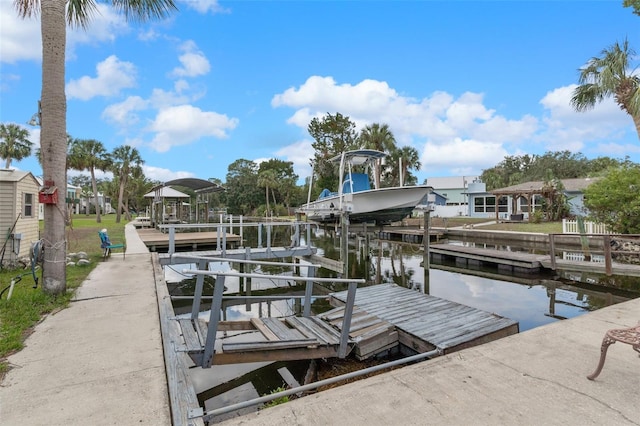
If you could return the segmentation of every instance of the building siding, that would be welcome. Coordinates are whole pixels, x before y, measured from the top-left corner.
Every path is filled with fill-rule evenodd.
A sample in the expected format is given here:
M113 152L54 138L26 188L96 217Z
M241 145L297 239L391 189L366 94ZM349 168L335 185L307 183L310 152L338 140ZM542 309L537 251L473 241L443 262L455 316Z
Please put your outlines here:
M2 245L6 244L4 262L11 262L21 258L29 258L31 244L39 239L38 200L39 183L32 174L23 172L22 175L8 175L10 179L0 179L0 229L2 233ZM25 199L25 194L31 194L31 217L24 217ZM15 238L18 234L22 238ZM14 252L19 248L18 253Z

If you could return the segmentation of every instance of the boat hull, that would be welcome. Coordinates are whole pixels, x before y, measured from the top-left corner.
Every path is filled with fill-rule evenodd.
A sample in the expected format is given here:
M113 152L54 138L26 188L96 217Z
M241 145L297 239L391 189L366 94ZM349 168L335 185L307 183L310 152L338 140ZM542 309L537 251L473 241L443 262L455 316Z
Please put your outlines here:
M401 220L411 212L431 190L430 186L419 186L384 188L343 194L341 203L341 195L336 195L323 198L300 207L298 212L305 214L308 220L322 223L339 222L342 210L348 214L349 223L366 223L374 222L378 224L386 224Z

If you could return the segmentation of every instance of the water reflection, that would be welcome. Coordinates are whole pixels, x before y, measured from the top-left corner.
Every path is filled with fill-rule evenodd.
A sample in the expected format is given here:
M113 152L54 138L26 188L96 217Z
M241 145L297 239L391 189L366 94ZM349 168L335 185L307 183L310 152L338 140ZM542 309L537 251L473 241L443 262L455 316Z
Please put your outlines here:
M422 291L431 295L500 315L518 321L521 332L640 296L640 279L627 277L605 277L595 274L562 272L538 275L524 274L505 276L490 268L462 269L451 263L432 263L428 272L423 267L423 253L420 245L378 240L371 234L349 238L348 265L348 277L364 277L369 285L392 283ZM202 404L209 410L263 395L284 384L284 380L277 371L281 364L256 363L214 367L207 369L194 368L189 372L197 387ZM304 286L288 280L254 279L245 283L235 277L228 277L225 283L225 296L243 294L258 297L249 301L233 299L223 301L223 320L247 320L258 317L296 315L302 311L301 301L290 296L304 294ZM197 265L181 265L164 268L171 295L192 295L195 283L194 277L187 277L179 271L186 269L195 269ZM318 254L339 261L341 240L335 232L319 229L312 236L314 246L318 247ZM296 379L303 382L307 362L286 364ZM224 262L210 262L209 270L238 270L238 266ZM190 313L191 301L174 301L175 314ZM272 266L259 269L277 275L292 274L291 268ZM330 308L324 298L315 298L312 311L317 314ZM225 337L231 339L256 339L249 332L228 332ZM324 277L335 277L341 274L320 268L316 275ZM321 290L327 292L346 290L346 286L330 285ZM213 280L205 283L206 293L213 294ZM282 241L288 241L290 236L277 234ZM314 295L320 294L319 286L315 286ZM202 308L209 309L211 303L203 303ZM510 246L502 249L518 250ZM425 285L427 272L429 285Z

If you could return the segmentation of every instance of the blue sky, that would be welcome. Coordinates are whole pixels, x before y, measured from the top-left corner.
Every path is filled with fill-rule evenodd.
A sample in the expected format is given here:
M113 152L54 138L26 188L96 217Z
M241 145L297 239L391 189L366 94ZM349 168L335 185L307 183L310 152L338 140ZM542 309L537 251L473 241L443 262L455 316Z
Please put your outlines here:
M399 145L413 145L421 155L422 168L417 174L420 182L431 176L476 175L500 162L505 155L542 154L547 151L570 150L591 158L606 155L640 162L640 143L631 119L610 100L587 113L574 113L568 103L581 66L608 46L625 39L640 53L640 18L622 6L622 0L583 1L176 1L180 11L167 20L142 24L130 23L102 4L88 31L68 31L66 85L68 108L67 132L75 138L100 140L109 151L123 143L137 147L145 161L145 173L151 179L165 181L178 177L219 178L224 182L228 165L239 158L257 161L274 158L293 162L301 181L310 174L309 159L314 155L307 127L312 118L338 112L350 117L359 128L372 123L388 123ZM10 0L0 0L0 121L18 123L31 130L32 141L39 147L39 130L26 124L36 111L41 89L41 43L38 19L19 20ZM42 174L34 157L11 164L16 168Z

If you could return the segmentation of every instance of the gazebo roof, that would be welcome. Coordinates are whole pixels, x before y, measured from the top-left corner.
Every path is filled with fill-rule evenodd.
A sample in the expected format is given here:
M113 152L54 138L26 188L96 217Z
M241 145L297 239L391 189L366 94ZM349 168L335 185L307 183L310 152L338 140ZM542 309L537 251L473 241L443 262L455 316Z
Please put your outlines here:
M152 189L155 190L159 187L167 187L173 185L180 186L192 189L197 193L208 193L224 191L226 189L218 185L207 180L200 179L196 178L179 178L166 182Z
M150 192L144 195L145 198L154 198L158 196L161 198L190 198L189 194L186 194L167 186L160 186L155 188ZM159 191L159 194L156 193Z

